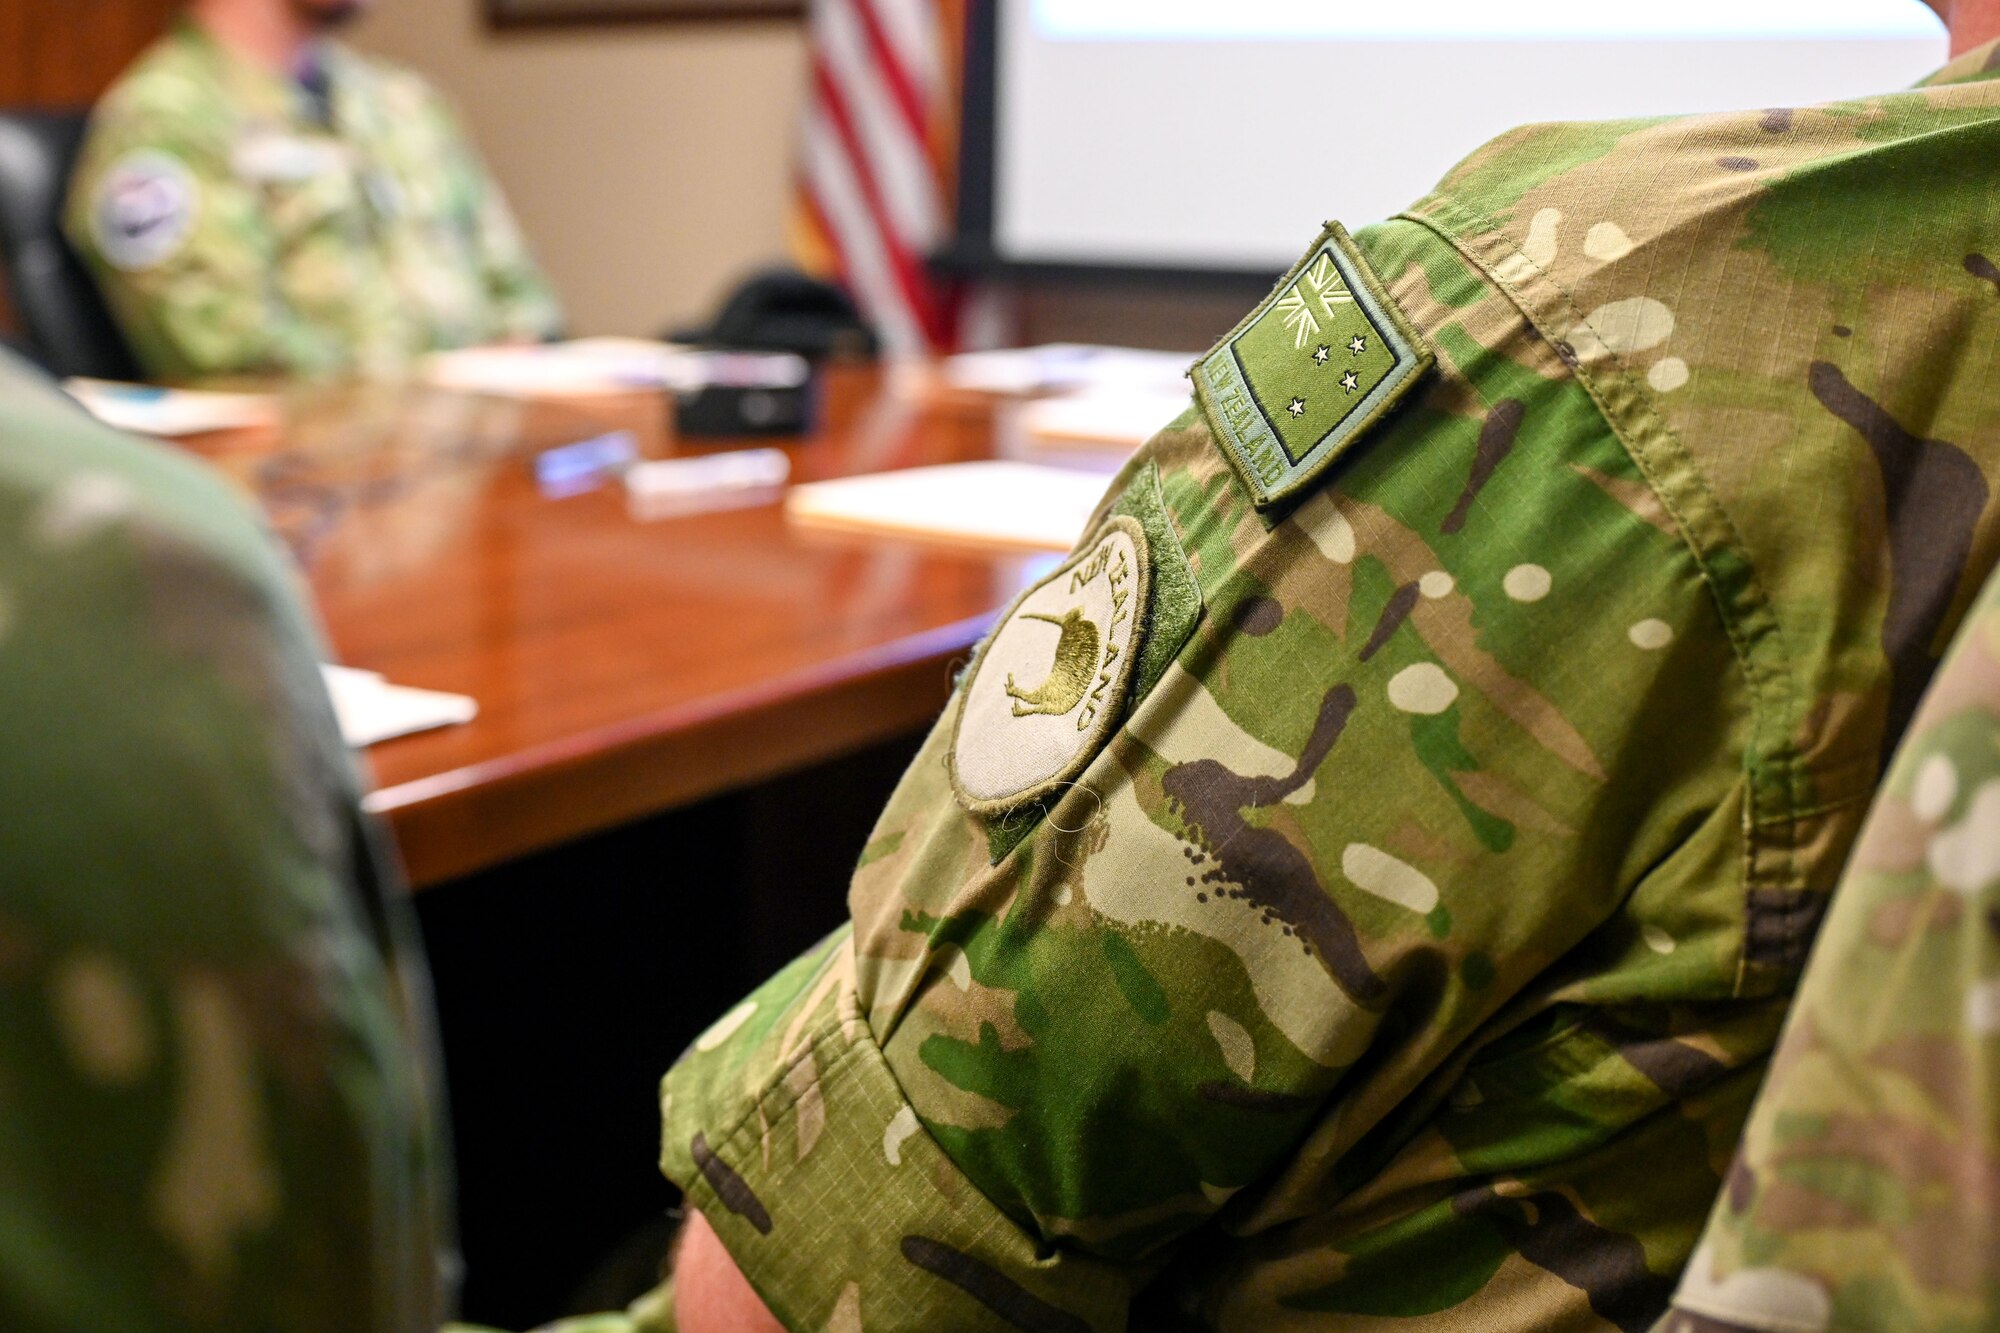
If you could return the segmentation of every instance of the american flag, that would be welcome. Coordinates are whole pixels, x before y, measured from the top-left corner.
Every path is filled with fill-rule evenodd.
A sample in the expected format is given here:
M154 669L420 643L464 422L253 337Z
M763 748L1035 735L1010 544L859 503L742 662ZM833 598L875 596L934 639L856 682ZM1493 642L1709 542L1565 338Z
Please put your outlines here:
M950 232L958 133L958 97L967 4L983 0L810 0L810 85L802 134L799 190L792 226L794 253L808 271L841 280L875 326L889 355L916 356L951 350L956 343L961 293L926 271L925 258Z

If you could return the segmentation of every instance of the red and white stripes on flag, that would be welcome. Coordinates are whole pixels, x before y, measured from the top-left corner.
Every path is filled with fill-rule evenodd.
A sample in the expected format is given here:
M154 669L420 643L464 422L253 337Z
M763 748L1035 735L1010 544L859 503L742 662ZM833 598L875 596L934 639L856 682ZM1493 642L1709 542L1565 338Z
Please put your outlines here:
M966 0L810 0L810 87L803 127L798 201L793 228L794 249L806 269L843 281L880 334L886 353L907 357L951 350L955 340L959 298L954 286L928 274L924 258L946 239L950 229L957 142L957 98Z

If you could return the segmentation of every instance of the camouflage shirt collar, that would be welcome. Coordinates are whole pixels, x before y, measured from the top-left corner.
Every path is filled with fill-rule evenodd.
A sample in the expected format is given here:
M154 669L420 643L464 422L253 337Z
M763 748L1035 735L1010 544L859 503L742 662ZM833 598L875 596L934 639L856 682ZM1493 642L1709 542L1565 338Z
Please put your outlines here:
M1949 63L1918 85L1922 87L1932 87L2000 78L2000 38L1974 48Z
M230 90L230 102L249 119L271 122L303 131L318 128L309 114L306 93L290 73L272 69L229 45L192 17L184 13L176 20L171 36L201 64L215 85ZM347 55L337 42L324 41L315 55L337 84Z

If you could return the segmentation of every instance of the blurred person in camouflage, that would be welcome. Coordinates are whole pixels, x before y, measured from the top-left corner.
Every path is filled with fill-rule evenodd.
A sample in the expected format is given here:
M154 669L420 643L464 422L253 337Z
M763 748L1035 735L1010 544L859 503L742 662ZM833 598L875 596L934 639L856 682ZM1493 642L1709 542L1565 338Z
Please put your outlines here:
M1972 1333L2000 1323L2000 1252L1993 1219L2000 1204L2000 780L2000 576L1995 576L1955 642L1883 786L1822 929L1735 1163L1660 1333L1816 1333L1836 1329Z
M195 0L170 31L136 62L97 107L71 188L66 224L148 375L173 381L236 373L395 374L432 349L553 337L560 327L560 312L503 199L442 99L414 73L357 53L331 39L331 32L363 10L368 0Z
M401 887L360 807L360 775L338 732L317 665L325 649L297 597L296 578L243 498L191 459L99 426L36 372L0 353L0 787L6 809L0 841L0 1327L11 1333L429 1333L448 1307L449 1193L423 961L410 936Z
M662 1082L663 1168L693 1205L672 1288L626 1316L631 1326L737 1330L1648 1329L1661 1318L1723 1179L1815 931L1882 769L2000 546L2000 5L1939 0L1956 58L1920 87L1821 107L1520 129L1478 150L1408 212L1352 237L1331 225L1274 292L1191 371L1198 400L1127 466L1072 557L1001 617L860 856L847 926L719 1019ZM1748 1235L1722 1240L1685 1293L1785 1253L1799 1183L1753 1135ZM1997 1319L1993 1236L1981 1201L1952 1263L1905 1276L1910 1300L1984 1328ZM1964 1096L1919 1113L1975 1117L1953 1137L1984 1191L1996 1128L1978 1065ZM1982 968L1987 944L1968 901L1959 933L1925 945L1924 961ZM1911 1328L1889 1296L1841 1304L1840 1328ZM1901 937L1947 915L1928 900L1870 918ZM1800 1271L1837 1283L1847 1251L1802 1249ZM1801 1149L1839 1159L1860 1122ZM1867 1056L1923 1061L1924 1043L1888 1041ZM1894 1226L1892 1202L1859 1193L1854 1206ZM1965 1289L1927 1306L1932 1271ZM1971 817L1932 794L1938 829Z

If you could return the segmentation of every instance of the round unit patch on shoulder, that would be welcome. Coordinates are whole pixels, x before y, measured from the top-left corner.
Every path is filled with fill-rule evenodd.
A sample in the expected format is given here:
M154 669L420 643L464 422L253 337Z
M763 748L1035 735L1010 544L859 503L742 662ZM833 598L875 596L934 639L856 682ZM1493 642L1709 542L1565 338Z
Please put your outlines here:
M951 749L952 781L961 804L975 813L999 813L1049 793L1080 774L1118 724L1141 645L1148 602L1149 563L1145 529L1133 518L1118 516L1108 520L1089 544L1013 604L973 665L962 690Z
M119 160L100 182L91 215L93 236L106 262L121 271L134 272L155 268L178 252L193 233L199 206L199 188L193 174L179 158L157 150L141 150Z

